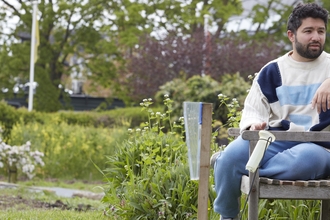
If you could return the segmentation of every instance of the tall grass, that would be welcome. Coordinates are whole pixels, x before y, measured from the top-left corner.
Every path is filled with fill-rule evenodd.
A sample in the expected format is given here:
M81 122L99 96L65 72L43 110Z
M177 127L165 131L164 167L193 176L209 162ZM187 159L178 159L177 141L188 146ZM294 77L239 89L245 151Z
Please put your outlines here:
M44 159L45 165L42 169L39 169L37 174L41 177L63 178L91 180L98 180L102 179L102 175L98 172L93 163L102 168L106 168L106 155L112 155L116 147L116 143L124 140L127 136L127 128L123 127L111 128L94 127L90 126L86 127L75 125L69 125L63 122L57 122L53 123L42 124L38 123L28 123L30 124L19 123L13 127L11 134L11 138L7 143L11 145L20 145L30 140L32 149L36 149L45 153Z

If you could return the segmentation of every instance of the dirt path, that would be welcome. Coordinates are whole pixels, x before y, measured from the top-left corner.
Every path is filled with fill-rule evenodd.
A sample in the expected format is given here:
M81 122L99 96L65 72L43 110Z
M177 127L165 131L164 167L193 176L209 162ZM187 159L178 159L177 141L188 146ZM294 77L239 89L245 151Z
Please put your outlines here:
M33 199L27 199L20 196L0 195L0 210L6 210L10 208L19 206L20 210L27 209L49 209L56 208L64 210L68 210L85 211L94 210L94 209L91 205L87 204L87 205L83 204L79 204L75 207L71 207L60 200L58 200L54 203L44 202L39 200Z
M0 193L0 210L4 210L15 207L20 207L20 210L25 209L50 209L55 208L65 210L87 211L95 209L89 204L78 204L74 206L67 204L67 198L71 198L75 197L84 198L91 200L101 200L103 196L103 193L95 193L87 191L70 189L58 187L27 187L26 189L31 193L20 193L18 190L11 194L9 193ZM55 195L59 198L55 202L46 202L43 198L43 201L36 199L33 195L33 199L32 197L33 193L39 193L42 192L46 192ZM19 188L19 185L0 181L0 190L17 189Z

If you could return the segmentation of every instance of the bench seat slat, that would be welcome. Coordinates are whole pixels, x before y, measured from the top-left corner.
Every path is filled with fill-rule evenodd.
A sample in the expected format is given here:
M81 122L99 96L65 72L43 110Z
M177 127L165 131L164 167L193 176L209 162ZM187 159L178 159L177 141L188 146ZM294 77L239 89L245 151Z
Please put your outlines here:
M260 198L281 199L330 199L330 188L328 188L330 185L330 180L301 181L288 181L278 180L260 177L259 182L260 193L259 196ZM249 177L244 175L242 178L241 189L243 193L248 194L250 188Z

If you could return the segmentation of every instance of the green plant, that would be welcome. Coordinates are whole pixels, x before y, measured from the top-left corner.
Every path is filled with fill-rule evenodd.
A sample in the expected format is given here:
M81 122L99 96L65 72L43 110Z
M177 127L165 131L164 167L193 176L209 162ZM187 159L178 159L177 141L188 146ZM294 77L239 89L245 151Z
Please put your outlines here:
M11 138L8 144L15 145L29 141L33 144L34 148L44 153L44 158L45 165L42 170L37 170L36 176L46 178L62 178L92 180L99 180L103 177L94 167L93 162L103 169L106 167L104 155L112 155L116 146L116 142L123 140L127 137L127 127L122 127L108 128L89 126L69 125L65 122L61 122L59 115L55 114L50 122L45 124L35 123L30 123L26 124L20 122L12 128Z
M238 73L234 74L224 74L219 82L209 76L202 76L196 75L188 79L182 78L177 78L161 86L155 97L156 101L160 101L166 94L173 97L173 111L172 116L175 121L182 115L182 104L184 101L201 102L213 103L213 118L219 121L223 124L227 123L227 118L228 110L225 106L221 105L219 100L217 97L219 93L226 94L230 94L227 96L231 99L235 98L238 101L239 105L242 105L245 98L247 89L250 87L250 83L245 81Z
M8 176L8 182L17 182L17 176L19 171L26 175L30 179L34 178L35 167L39 165L44 166L42 158L45 155L41 152L37 151L31 151L31 144L29 141L24 144L20 146L11 146L2 141L0 136L0 168L3 168Z
M228 128L231 127L239 127L239 125L241 118L241 114L242 114L241 110L240 105L236 98L234 98L230 100L229 97L223 94L219 94L218 97L220 101L220 106L224 106L228 109L227 118L227 123L223 125Z
M283 200L261 199L259 203L259 218L257 219L264 220L279 220L286 219L290 220L313 219L320 219L320 200ZM243 212L241 218L242 219L248 219L247 212ZM242 199L242 205L243 203L243 199L245 203L245 194Z
M149 107L153 104L151 99L146 99L141 103L142 109L148 113L148 121L144 123L141 128L135 129L129 129L130 135L128 139L118 144L117 150L114 155L108 157L108 162L109 168L103 171L107 181L107 188L103 202L109 204L109 208L106 211L107 215L115 219L192 219L196 218L197 196L198 182L190 180L189 175L189 168L187 165L187 148L183 139L182 117L177 123L172 123L170 119L172 111L172 100L165 96L164 103L167 108L165 113L155 112ZM164 130L165 128L169 128L165 134Z
M2 135L3 139L6 141L10 138L10 134L12 129L17 122L19 118L19 116L17 112L15 111L14 107L7 105L6 102L2 101L0 101L0 126L1 126L3 130Z

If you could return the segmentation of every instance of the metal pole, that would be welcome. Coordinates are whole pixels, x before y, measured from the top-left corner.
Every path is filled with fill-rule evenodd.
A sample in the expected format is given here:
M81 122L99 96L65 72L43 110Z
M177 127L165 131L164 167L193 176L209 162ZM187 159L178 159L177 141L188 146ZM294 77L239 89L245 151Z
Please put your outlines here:
M35 51L36 37L36 28L37 10L37 6L38 2L36 1L32 1L33 9L32 23L31 38L31 44L30 63L30 76L29 91L28 110L28 111L32 111L33 107L33 97L34 81L34 77L35 57L35 53L38 51Z
M204 16L204 36L203 53L203 67L201 76L204 76L208 74L208 56L209 38L208 23L210 15L206 14Z

